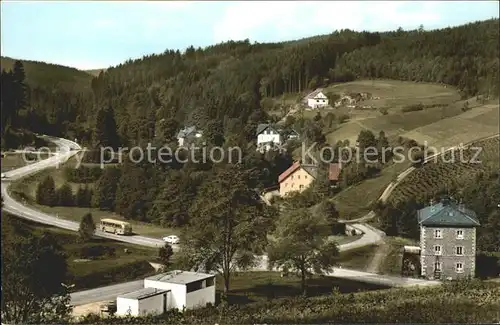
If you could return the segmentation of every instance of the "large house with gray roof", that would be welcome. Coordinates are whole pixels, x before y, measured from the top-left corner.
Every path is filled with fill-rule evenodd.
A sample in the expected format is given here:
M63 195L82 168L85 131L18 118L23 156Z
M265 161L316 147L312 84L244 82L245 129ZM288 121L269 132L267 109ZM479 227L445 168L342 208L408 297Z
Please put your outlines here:
M476 228L480 226L475 212L467 208L462 204L458 204L448 198L436 204L431 205L418 211L418 220L420 227L420 252L421 274L423 277L436 279L447 279L449 280L470 277L474 277L475 273L476 251Z

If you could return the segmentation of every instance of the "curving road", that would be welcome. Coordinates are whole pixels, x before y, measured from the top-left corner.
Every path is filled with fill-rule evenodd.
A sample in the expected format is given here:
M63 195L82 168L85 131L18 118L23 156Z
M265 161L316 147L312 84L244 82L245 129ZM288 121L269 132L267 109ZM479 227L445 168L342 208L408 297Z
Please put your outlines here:
M2 180L2 194L4 198L4 210L21 217L38 222L74 231L78 230L78 223L60 219L51 215L32 209L17 202L11 198L8 192L9 180L14 180L37 172L49 167L57 166L63 163L82 149L79 145L71 141L64 139L45 137L50 141L55 142L59 149L54 156L30 165L5 173L7 180ZM431 281L419 279L382 275L339 268L334 268L332 272L327 275L364 282L390 286L417 286L438 285L440 281ZM142 287L142 280L130 282L78 292L71 294L72 305L78 305L115 298L119 294L136 290ZM351 226L363 232L363 237L353 242L339 245L339 251L346 251L378 243L382 241L385 234L379 230L363 222L375 217L375 213L371 211L364 216L356 220L351 220ZM157 247L164 244L163 240L141 236L122 236L96 231L95 235L116 240L144 246ZM410 167L398 176L397 180L388 185L379 200L385 202L397 185L416 168ZM268 270L267 256L259 256L260 261L253 271L259 271ZM428 157L425 163L429 161L442 153ZM498 134L487 138L498 137ZM173 247L176 252L178 247ZM446 151L454 149L454 147Z
M2 179L1 190L4 202L3 210L12 214L26 219L45 224L73 231L78 231L79 223L72 221L61 219L55 216L34 209L16 201L10 196L8 189L11 181L36 173L48 167L58 167L70 158L78 153L82 148L76 143L69 140L45 136L41 136L44 138L55 143L59 148L54 155L48 158L5 173L4 174L6 178ZM101 237L143 246L159 247L165 244L161 239L153 238L135 235L131 236L122 236L103 232L96 230L95 235Z

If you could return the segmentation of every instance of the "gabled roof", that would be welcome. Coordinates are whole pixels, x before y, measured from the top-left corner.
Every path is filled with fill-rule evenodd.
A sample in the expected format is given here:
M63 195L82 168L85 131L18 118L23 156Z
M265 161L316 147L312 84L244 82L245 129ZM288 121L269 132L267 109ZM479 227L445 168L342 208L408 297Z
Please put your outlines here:
M420 225L427 226L458 226L475 227L480 226L480 224L474 211L473 211L455 203L444 200L443 202L424 208L418 211L418 220Z
M300 164L300 162L294 162L290 167L281 174L279 175L278 182L280 183L282 182L296 171L300 169L301 168L303 169L313 177L315 178L317 174L317 167L313 165Z
M339 163L331 163L330 165L329 163L329 168L328 177L330 181L338 181L339 179L340 174L341 170L341 164Z
M190 127L186 127L180 130L177 136L179 138L183 138L194 135L197 133L201 133L201 131L197 131L196 127L194 126L188 126Z
M257 130L256 135L258 135L262 133L265 130L269 128L274 130L274 131L278 132L278 131L274 125L267 123L262 123L264 124L260 124L257 126Z
M304 99L311 99L316 97L314 96L316 96L324 90L321 88L319 88L305 96Z

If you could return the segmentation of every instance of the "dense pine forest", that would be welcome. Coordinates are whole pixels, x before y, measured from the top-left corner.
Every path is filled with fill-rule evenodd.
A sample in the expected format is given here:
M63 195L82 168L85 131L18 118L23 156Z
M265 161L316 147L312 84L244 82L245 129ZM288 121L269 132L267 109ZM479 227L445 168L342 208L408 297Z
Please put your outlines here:
M88 147L110 146L114 147L169 143L175 145L175 135L181 126L194 125L206 131L204 136L209 145L238 145L245 149L241 174L250 187L261 188L274 185L273 180L291 164L292 158L289 153L270 152L262 156L251 147L257 124L270 120L266 110L265 99L290 94L300 95L321 86L363 78L384 78L408 81L443 83L457 87L465 99L479 94L493 97L498 95L499 43L499 19L495 19L451 28L429 31L423 29L382 33L360 32L341 30L326 36L291 42L262 44L247 41L227 42L202 49L190 47L184 51L168 50L109 68L95 77L80 71L43 64L44 73L36 73L20 62L2 67L2 147L12 147L8 135L10 130L27 129L36 132L76 139ZM118 170L106 169L97 182L107 186L97 187L92 205L119 213L128 218L175 226L187 223L190 218L183 202L191 202L202 184L214 180L213 176L221 172L209 164L173 163L167 166L125 163ZM310 123L303 123L303 132L324 141L324 136Z
M9 98L2 99L2 113L9 107L25 118L20 122L34 131L59 135L76 136L88 144L96 141L89 130L93 127L98 110L112 106L122 142L135 143L152 140L154 129L162 118L173 119L179 124L195 124L202 128L213 119L223 120L224 132L248 140L252 137L257 122L268 119L261 106L261 99L291 93L300 93L334 82L343 82L361 78L382 78L443 83L459 87L464 97L480 94L498 95L499 45L499 20L495 19L451 28L430 31L418 30L375 33L341 30L325 36L293 42L261 44L248 41L227 42L202 49L191 47L183 51L167 50L162 54L154 54L113 67L94 78L80 71L40 63L41 68L27 68L34 63L24 63L27 71L25 98L12 106ZM4 94L17 94L8 90L15 84L8 72L14 64L2 60L2 87Z

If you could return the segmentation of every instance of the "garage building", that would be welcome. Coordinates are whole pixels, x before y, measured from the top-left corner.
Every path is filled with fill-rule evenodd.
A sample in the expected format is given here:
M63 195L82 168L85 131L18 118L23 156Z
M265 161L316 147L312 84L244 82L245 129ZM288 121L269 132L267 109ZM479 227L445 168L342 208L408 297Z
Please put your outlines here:
M117 316L139 316L151 314L161 314L171 309L177 309L181 311L185 309L191 309L203 307L210 303L215 305L215 275L203 273L181 271L178 270L170 272L156 275L144 279L144 288L136 291L121 295L117 299Z
M145 288L122 295L117 297L117 305L116 316L141 316L149 314L163 314L167 309L168 297L170 293L168 290L162 290L154 288Z
M167 309L176 308L182 311L184 309L192 309L206 306L208 304L215 304L215 275L210 274L175 270L171 272L156 275L149 277L144 280L144 288L152 288L169 291L167 295Z

